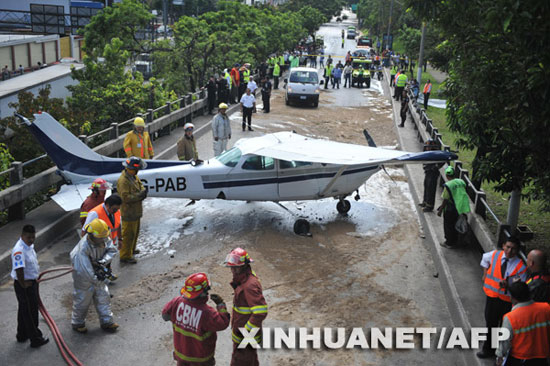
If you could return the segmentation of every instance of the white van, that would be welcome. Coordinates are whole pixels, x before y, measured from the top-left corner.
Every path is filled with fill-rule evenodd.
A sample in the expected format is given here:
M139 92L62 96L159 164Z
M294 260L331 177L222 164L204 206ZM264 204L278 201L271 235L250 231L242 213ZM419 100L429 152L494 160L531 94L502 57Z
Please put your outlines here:
M288 79L285 79L286 87L285 100L287 106L292 101L304 102L309 104L312 103L316 107L318 106L320 91L320 85L318 73L315 68L301 67L296 67L291 69Z

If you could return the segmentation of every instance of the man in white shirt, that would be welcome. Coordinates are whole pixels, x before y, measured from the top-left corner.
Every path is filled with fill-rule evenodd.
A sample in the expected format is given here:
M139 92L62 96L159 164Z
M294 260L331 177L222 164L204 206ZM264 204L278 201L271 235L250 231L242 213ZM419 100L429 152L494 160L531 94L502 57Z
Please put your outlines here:
M15 245L12 251L12 267L11 276L14 280L14 287L18 303L18 320L16 340L21 343L30 339L32 348L37 348L47 343L49 339L43 336L38 326L38 315L39 293L37 280L40 272L36 253L34 249L35 229L33 225L24 225L20 238Z
M242 130L245 131L246 127L246 121L248 121L248 131L254 131L251 127L252 112L255 110L256 106L255 96L251 94L250 88L247 88L246 93L242 95L240 100L242 116Z
M482 278L483 282L483 289L486 295L485 316L486 326L489 330L486 340L481 351L477 353L477 357L482 358L489 358L494 357L495 350L491 348L491 329L500 326L504 315L510 311L512 307L511 298L508 288L511 284L517 281L525 282L527 274L526 271L526 266L518 256L520 245L519 240L515 237L509 237L500 250L494 250L483 255L480 265L483 269L484 273Z
M255 78L250 77L250 81L248 82L247 86L250 90L252 95L254 95L255 90L258 88L257 84L254 79Z

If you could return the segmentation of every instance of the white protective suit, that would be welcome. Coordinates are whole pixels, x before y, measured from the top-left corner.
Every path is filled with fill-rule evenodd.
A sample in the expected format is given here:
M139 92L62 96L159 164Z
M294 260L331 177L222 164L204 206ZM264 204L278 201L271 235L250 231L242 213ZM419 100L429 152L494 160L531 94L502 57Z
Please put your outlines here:
M70 253L71 262L74 270L72 273L74 285L73 300L72 325L85 325L85 320L88 309L93 299L101 325L108 325L114 323L111 308L109 291L108 287L103 281L99 281L94 272L92 261L101 263L105 265L109 264L118 251L109 239L103 249L93 245L93 243L87 240L88 233L78 243Z
M212 119L212 130L214 139L213 144L214 152L215 156L218 156L227 149L228 138L229 139L231 135L231 128L229 119L227 115L223 116L220 112ZM218 137L218 141L214 140Z

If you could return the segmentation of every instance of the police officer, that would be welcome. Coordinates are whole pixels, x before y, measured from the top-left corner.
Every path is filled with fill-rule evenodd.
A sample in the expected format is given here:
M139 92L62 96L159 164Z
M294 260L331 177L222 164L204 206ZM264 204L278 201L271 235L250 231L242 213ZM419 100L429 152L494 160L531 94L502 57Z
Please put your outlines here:
M34 249L35 229L33 225L24 225L21 236L15 245L12 251L12 267L11 276L14 280L14 288L18 303L18 321L16 338L18 342L24 342L30 339L31 347L36 348L48 343L49 339L43 336L38 326L39 321L38 318L39 288L37 280L39 273L39 267L36 253Z
M269 113L270 111L270 98L272 89L272 85L266 75L262 79L262 86L261 90L263 106L263 112L265 113Z

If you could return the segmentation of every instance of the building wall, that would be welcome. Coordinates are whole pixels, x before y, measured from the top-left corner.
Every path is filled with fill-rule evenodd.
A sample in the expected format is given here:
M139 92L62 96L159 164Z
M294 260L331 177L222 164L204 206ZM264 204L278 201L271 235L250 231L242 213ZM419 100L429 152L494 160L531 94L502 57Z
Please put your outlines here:
M49 64L57 61L57 42L46 42L45 45L45 49L46 63Z
M37 66L39 61L42 65L44 63L42 53L42 43L30 43L31 57L32 66Z
M70 73L64 77L29 88L24 91L32 92L35 96L38 95L39 90L44 88L46 85L51 84L51 91L50 98L62 98L64 101L67 96L70 96L70 92L67 90L66 86L71 85L76 85L78 81L72 79ZM18 102L18 98L17 94L13 94L0 99L0 118L5 118L9 116L12 116L15 111L14 109L9 107L9 103L14 102Z
M14 46L15 56L15 68L16 66L17 68L20 63L23 67L30 67L28 60L27 44L20 44Z
M5 65L8 65L8 68L12 68L11 48L12 47L2 47L4 48L0 48L0 68L4 68Z
M66 36L68 37L62 37L60 40L60 58L69 57L71 57L71 37Z

